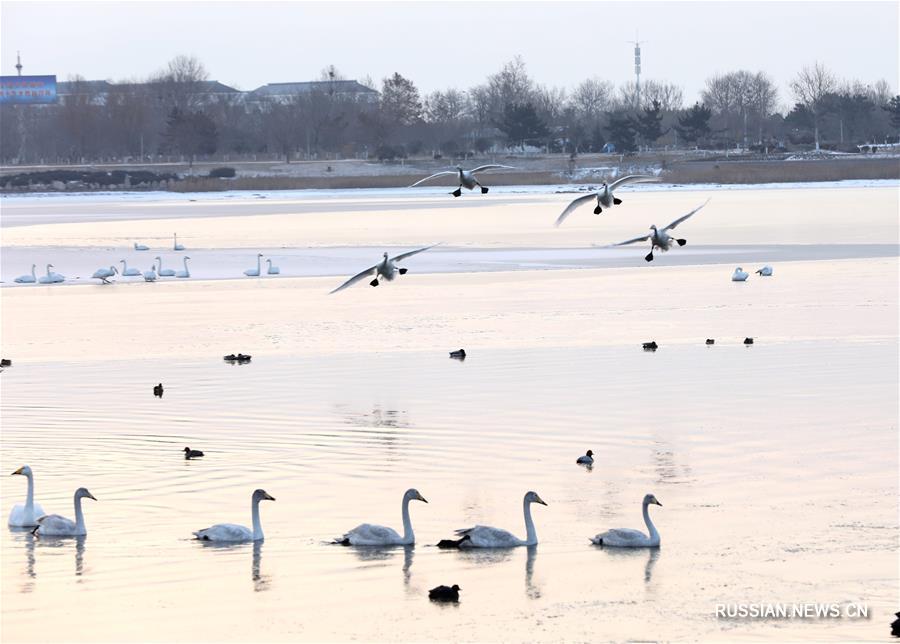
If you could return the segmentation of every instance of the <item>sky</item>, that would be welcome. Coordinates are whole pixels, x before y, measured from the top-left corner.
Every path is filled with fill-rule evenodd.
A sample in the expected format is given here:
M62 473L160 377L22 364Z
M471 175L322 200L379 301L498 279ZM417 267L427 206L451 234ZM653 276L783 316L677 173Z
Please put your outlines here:
M15 74L16 52L21 50L24 74L55 74L60 81L77 74L91 80L143 79L181 53L198 57L213 79L246 91L267 83L313 80L332 63L347 79L370 77L377 83L397 71L414 82L423 94L439 89L469 89L519 54L537 83L571 89L586 78L598 77L618 85L634 80L632 40L642 40L642 79L666 80L683 87L686 104L698 99L706 79L714 74L742 69L768 72L779 88L782 105L790 102L789 81L802 67L819 60L841 78L857 79L869 84L885 78L897 94L900 51L898 2L532 2L525 0L490 2L339 2L101 2L1 0L0 5L0 70L7 75Z

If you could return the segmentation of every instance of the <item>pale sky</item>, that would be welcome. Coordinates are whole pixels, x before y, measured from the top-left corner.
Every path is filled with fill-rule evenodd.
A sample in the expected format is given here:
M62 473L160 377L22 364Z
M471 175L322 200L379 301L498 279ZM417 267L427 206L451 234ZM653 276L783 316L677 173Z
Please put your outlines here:
M871 83L883 78L898 92L898 2L504 2L222 2L54 2L2 0L0 6L0 69L4 75L15 75L16 50L21 50L25 74L56 74L59 81L77 73L91 80L142 79L179 54L195 55L214 79L245 91L270 82L313 80L331 63L349 79L370 76L377 82L396 71L413 80L424 94L436 89L473 87L518 54L522 56L533 79L539 83L571 89L585 78L596 76L620 84L633 79L633 44L636 29L642 41L642 79L668 80L682 86L687 104L697 99L707 77L715 73L744 69L769 72L778 85L782 104L789 103L788 82L802 66L819 60L839 76Z

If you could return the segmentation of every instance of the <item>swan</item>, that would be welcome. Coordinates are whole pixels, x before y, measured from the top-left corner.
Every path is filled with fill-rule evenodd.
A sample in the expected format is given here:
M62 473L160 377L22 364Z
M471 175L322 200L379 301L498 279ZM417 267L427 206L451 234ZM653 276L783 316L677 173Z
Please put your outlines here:
M177 240L177 233L174 233L174 239L173 250L176 251L181 251L185 250L184 246L178 243Z
M586 454L577 458L576 463L579 464L591 465L594 463L593 454L592 450L588 449Z
M393 528L365 523L359 525L348 532L334 542L342 545L365 546L381 546L410 545L415 543L415 538L411 523L409 512L409 501L416 500L427 503L426 499L415 489L409 489L404 494L402 500L402 518L404 533L401 537Z
M454 531L461 538L458 540L459 548L504 548L520 546L532 546L538 543L535 527L532 519L530 507L532 503L547 505L536 492L530 491L525 494L523 501L523 508L526 530L526 539L522 540L505 530L487 526L477 525L471 528Z
M157 279L157 275L155 271L155 265L152 265L150 270L143 273L144 280L147 282L155 282Z
M14 281L17 283L36 283L36 278L35 273L36 265L32 263L31 271L31 275L28 274L17 277Z
M332 294L342 290L369 276L374 276L374 279L369 284L374 287L379 285L378 277L382 277L388 281L393 281L396 272L403 276L407 273L408 269L395 267L395 262L401 261L414 255L425 251L437 245L437 244L396 255L390 258L387 252L383 253L383 260L379 263L362 271L349 279L328 294Z
M624 528L620 529L611 529L590 539L593 544L612 547L658 547L660 543L660 536L649 516L648 507L651 503L663 507L653 494L646 494L642 502L642 511L644 520L649 532L649 536L638 530Z
M465 170L460 166L456 166L456 170L448 170L439 172L418 181L411 185L410 188L417 186L436 177L448 175L457 175L460 186L451 193L454 197L460 197L462 186L472 191L477 185L481 190L482 195L488 193L489 189L481 185L474 176L476 173L492 169L516 169L510 166L495 164L488 164L469 170Z
M773 268L769 265L765 265L765 266L755 272L761 276L773 276Z
M117 269L113 266L108 267L110 268L101 268L96 270L91 278L100 279L102 284L109 284L108 278L117 273Z
M746 281L749 275L747 272L742 269L742 267L737 267L734 272L731 279L735 282L741 282Z
M87 534L81 503L82 498L96 499L86 488L82 487L77 489L74 495L75 521L55 514L40 517L37 521L37 525L32 532L37 536L81 536Z
M256 489L253 494L251 503L252 515L252 530L236 524L217 524L205 529L199 530L193 533L198 540L221 542L233 542L256 541L264 539L264 535L261 527L259 511L259 503L263 500L276 500L262 489Z
M271 275L275 275L280 274L280 268L276 266L273 266L272 263L271 259L267 259L268 266L267 273L267 274Z
M149 250L149 246L148 246L135 242L134 245L134 250L139 251L145 251Z
M244 276L254 276L258 277L260 275L261 263L261 257L263 256L260 252L257 256L257 266L255 269L251 268L244 271Z
M660 180L655 177L647 175L628 175L617 180L610 184L604 182L598 191L586 194L575 199L569 204L559 216L555 222L555 226L560 226L564 221L573 211L586 202L596 199L597 205L594 209L594 214L599 215L602 211L602 207L610 208L614 205L618 205L623 202L614 196L613 191L619 187L627 183L650 182L655 182Z
M159 261L159 267L157 271L158 276L163 277L170 277L175 276L175 271L172 269L163 269L161 257L158 256L154 258Z
M10 475L24 475L27 479L27 492L25 504L16 504L12 509L9 516L8 523L9 527L32 527L37 525L37 519L45 514L44 510L40 504L34 502L34 490L33 473L31 469L28 465L24 465Z
M123 276L141 276L140 270L136 268L128 268L127 263L125 259L119 261L123 264L123 268L120 274Z
M661 252L665 252L671 248L676 241L679 246L683 246L687 243L685 239L676 239L669 235L669 231L688 219L701 209L708 203L709 199L708 200L690 212L675 220L660 230L654 225L650 226L651 233L624 241L613 245L614 246L621 246L635 243L650 240L651 244L651 249L649 254L644 257L645 261L650 262L654 260L653 250L658 248Z
M188 260L191 259L188 255L183 258L184 269L183 271L179 271L174 275L178 278L189 278L191 277L187 263Z
M47 264L47 274L38 279L38 282L42 284L49 284L63 282L65 279L65 277L57 273L51 271L50 269L54 267L52 264Z

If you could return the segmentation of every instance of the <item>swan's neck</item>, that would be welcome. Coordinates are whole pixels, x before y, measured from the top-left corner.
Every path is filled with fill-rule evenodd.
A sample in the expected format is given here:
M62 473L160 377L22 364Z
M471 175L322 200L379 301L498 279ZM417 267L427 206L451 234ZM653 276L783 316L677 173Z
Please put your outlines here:
M33 264L31 269L31 273L33 280L35 277L35 271L36 265Z
M51 265L48 264L47 267L47 276L49 277L51 274L51 270L50 272Z
M26 475L27 481L27 493L25 505L25 511L27 517L33 514L34 506L34 490L33 475L30 473Z
M261 526L259 510L259 499L253 499L252 504L252 516L253 538L255 540L259 540L264 538L264 535Z
M127 263L125 260L121 260L121 262L123 265L123 273L128 271Z
M257 263L257 271L258 273L261 269L261 258L258 254Z
M82 533L86 531L85 526L84 517L82 509L82 497L76 495L74 501L75 512L76 530L77 533Z
M644 503L642 508L643 518L648 529L651 541L659 541L659 534L651 520L649 514L649 503Z
M537 538L536 531L531 513L531 502L527 500L523 502L523 507L526 530L526 545L533 545L537 543Z
M158 271L162 272L162 262L161 257L159 257L157 258L158 262Z
M405 543L413 543L415 539L409 512L409 508L410 498L404 497L402 505L402 520L404 532L403 539Z
M187 263L188 259L186 256L183 260L185 271L189 270L188 269Z

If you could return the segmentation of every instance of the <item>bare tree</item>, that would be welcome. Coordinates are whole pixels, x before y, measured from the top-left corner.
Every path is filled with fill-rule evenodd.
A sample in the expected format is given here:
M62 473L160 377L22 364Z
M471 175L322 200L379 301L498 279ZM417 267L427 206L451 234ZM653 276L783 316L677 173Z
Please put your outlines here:
M791 83L790 86L796 100L808 109L813 118L816 151L820 149L819 130L819 122L823 108L823 99L829 94L834 92L837 88L837 80L833 73L822 64L817 61L811 66L804 66Z
M597 120L602 112L609 108L613 91L613 84L609 81L603 81L596 77L581 81L572 94L571 101L577 115L586 121L593 122Z

